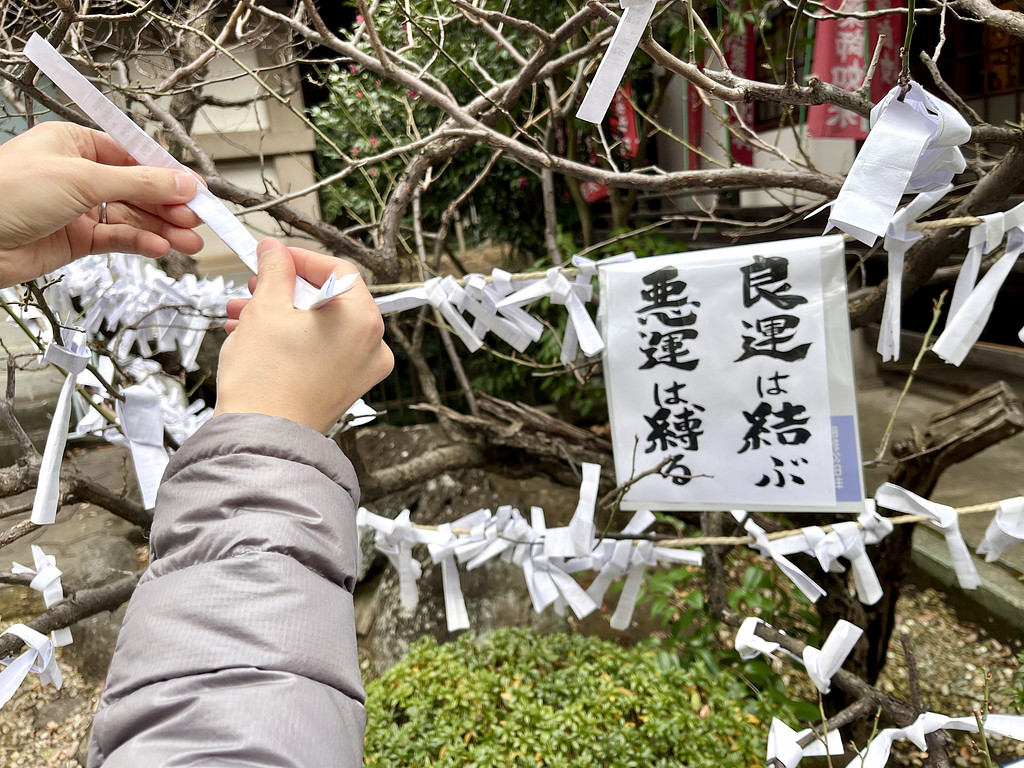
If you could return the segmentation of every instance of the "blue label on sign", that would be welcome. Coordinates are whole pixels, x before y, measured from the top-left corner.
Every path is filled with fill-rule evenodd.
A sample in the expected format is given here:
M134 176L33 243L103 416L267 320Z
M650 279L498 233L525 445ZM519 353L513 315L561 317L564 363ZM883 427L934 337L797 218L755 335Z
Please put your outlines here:
M831 419L833 464L836 498L837 502L857 502L863 500L860 470L860 457L857 449L856 424L853 415L833 415Z

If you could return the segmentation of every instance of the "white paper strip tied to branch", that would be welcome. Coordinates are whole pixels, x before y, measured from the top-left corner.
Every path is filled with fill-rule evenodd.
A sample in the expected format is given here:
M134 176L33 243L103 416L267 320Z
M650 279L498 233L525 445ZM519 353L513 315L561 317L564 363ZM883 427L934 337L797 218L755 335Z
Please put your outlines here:
M984 538L976 550L977 554L986 556L986 562L993 562L998 560L1004 551L1015 544L1024 543L1024 497L1017 497L1000 501L999 508L996 512L986 531Z
M187 168L172 156L105 96L86 78L67 61L45 39L34 33L24 48L24 54L97 124L121 145L129 155L144 165L168 168L188 172ZM239 257L253 272L257 271L257 241L242 224L211 191L199 183L194 199L186 203ZM341 280L319 290L297 276L294 299L295 307L303 309L311 309L321 305L346 289Z
M881 586L865 548L865 531L858 522L849 521L833 524L828 532L817 526L802 528L799 534L775 540L774 544L778 552L785 555L804 553L815 557L825 572L843 573L846 569L838 562L838 558L843 557L849 560L853 569L858 596L861 602L870 605L876 603L882 596Z
M893 742L898 740L909 739L922 751L928 751L925 736L940 730L957 730L972 733L978 732L978 723L975 717L966 717L952 718L932 712L924 712L912 724L904 728L891 728L882 730L868 745L850 765L859 768L883 768L887 763ZM1011 715L990 714L985 717L983 721L986 734L996 734L1024 742L1024 717Z
M47 608L64 601L63 588L61 582L62 573L56 566L56 559L52 556L47 556L39 545L32 545L31 550L33 555L34 567L29 567L13 562L12 573L32 575L31 588L41 593ZM51 638L54 646L61 647L72 643L72 636L69 628L58 628L51 633Z
M65 347L53 342L49 344L43 357L47 361L65 370L67 374L60 392L48 433L39 472L36 492L30 521L39 525L52 524L55 520L59 499L59 474L67 439L71 415L72 399L75 391L77 376L84 371L90 359L90 355L84 340L84 334L75 333Z
M904 193L936 190L949 184L954 175L963 171L967 165L958 147L971 138L971 128L954 108L929 94L913 81L904 97L901 86L894 87L871 111L871 129L832 207L826 231L835 226L870 247L885 233Z
M750 546L763 556L771 558L784 574L814 603L827 593L801 570L785 557L778 545L780 540L769 540L764 530L749 518L744 521L746 513L742 511L731 512L738 522L742 522L746 531L755 541Z
M973 280L977 275L981 258L980 249L973 251L974 263L970 266L974 276L964 274L973 255L970 251L959 275L945 329L933 345L932 351L948 363L960 365L980 336L990 316L998 293L1024 247L1024 203L1003 214L993 214L994 218L984 217L986 224L975 227L971 235L973 247L976 232L985 232L985 252L992 250L1000 243L1004 226L1007 237L1005 252L977 284L973 286ZM996 235L1000 236L993 245L989 238L995 239Z
M750 660L762 654L769 657L774 658L775 651L779 650L780 646L777 642L769 641L757 635L756 630L757 626L765 623L762 619L755 617L746 617L741 624L734 641L735 649L742 659Z
M134 385L123 390L124 400L117 403L117 415L130 450L145 509L154 509L159 485L169 460L164 444L164 423L159 396L149 388L139 385Z
M48 637L23 624L17 624L0 633L0 636L8 634L19 636L30 648L16 658L9 657L0 661L6 667L0 674L0 708L9 701L30 672L37 672L43 685L51 683L59 690L62 684L62 676L56 660L54 645Z
M957 277L949 307L949 318L953 318L975 286L980 269L982 257L995 250L1001 243L1006 232L1007 224L1004 212L998 212L981 216L982 223L972 228L969 237L968 251Z
M804 647L802 655L806 671L820 693L825 694L829 692L832 677L838 672L847 657L863 634L862 629L845 620L839 620L834 627L820 650L809 645Z
M960 585L964 589L975 589L980 585L981 581L971 555L962 537L959 527L959 517L955 509L949 506L930 501L891 483L886 483L879 487L874 496L875 502L878 506L907 514L916 514L928 517L930 525L940 531L945 537L952 563Z
M620 0L623 11L613 36L603 56L585 97L576 114L577 118L593 123L600 123L603 119L628 66L634 51L649 22L655 7L655 0Z
M828 731L824 742L818 737L806 747L800 747L799 741L812 733L811 729L795 731L779 719L773 718L769 731L766 761L767 768L776 768L780 765L786 768L795 768L804 756L843 755L844 749L840 733L837 729Z
M913 201L895 214L886 231L884 246L888 254L888 270L887 289L877 348L883 361L899 359L900 349L902 290L902 280L906 253L912 244L923 237L923 232L908 229L913 223L953 188L951 184L934 191L919 194Z

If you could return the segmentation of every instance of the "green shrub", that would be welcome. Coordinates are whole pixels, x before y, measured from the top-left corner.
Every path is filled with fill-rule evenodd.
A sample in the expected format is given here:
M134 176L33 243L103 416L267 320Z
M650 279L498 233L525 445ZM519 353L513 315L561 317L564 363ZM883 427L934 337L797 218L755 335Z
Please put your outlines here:
M643 646L629 648L585 635L535 635L521 629L504 629L479 640L468 633L452 643L440 646L427 637L414 644L405 658L382 677L367 683L366 766L538 766L584 768L588 766L672 766L745 767L763 764L769 720L776 711L729 671L710 672L702 663L686 668L664 663L656 652Z

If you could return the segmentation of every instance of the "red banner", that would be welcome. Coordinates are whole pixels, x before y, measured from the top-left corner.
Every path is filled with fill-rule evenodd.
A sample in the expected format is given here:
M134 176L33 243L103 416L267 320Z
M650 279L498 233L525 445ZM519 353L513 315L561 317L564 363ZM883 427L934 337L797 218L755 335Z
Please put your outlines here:
M755 31L752 25L744 24L742 28L735 30L728 30L723 41L723 52L729 67L736 76L752 80L756 79L756 68ZM733 163L737 165L753 165L753 148L738 138L735 130L730 132L730 152ZM750 102L739 102L731 105L735 112L730 109L730 121L738 126L740 119L752 131L754 120L754 104Z
M860 89L865 77L867 64L880 34L886 35L871 87L871 97L874 102L880 99L894 84L900 68L899 49L902 44L903 18L897 14L872 19L868 22L855 18L836 18L817 22L814 35L815 39L812 74L821 80L848 91ZM842 138L863 139L867 136L866 121L854 113L830 104L809 107L808 113L808 133L815 138ZM826 5L837 10L849 12L861 11L865 6L863 0L826 0ZM895 0L868 0L868 9L875 10L898 6Z
M612 137L617 146L616 151L623 159L632 159L637 156L639 149L639 136L635 109L632 104L633 94L630 80L626 79L615 92L609 112L609 125ZM591 203L604 199L608 196L608 188L601 183L581 181L579 187L585 201ZM592 148L588 153L588 162L593 165L599 165L598 155Z

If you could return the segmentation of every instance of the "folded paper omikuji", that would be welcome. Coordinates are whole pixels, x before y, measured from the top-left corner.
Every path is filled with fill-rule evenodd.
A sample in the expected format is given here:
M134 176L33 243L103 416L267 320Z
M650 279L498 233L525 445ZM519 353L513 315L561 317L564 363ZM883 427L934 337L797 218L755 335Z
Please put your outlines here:
M600 123L603 119L618 87L627 69L634 51L654 12L655 0L619 0L623 11L611 40L603 56L585 97L576 114L577 118L593 123Z
M17 657L0 660L5 669L0 672L0 707L7 703L30 672L37 672L43 685L52 684L59 690L62 685L62 676L56 659L54 645L50 638L23 624L16 624L3 631L0 636L10 634L19 637L30 648Z
M896 86L871 110L871 129L852 166L832 208L826 231L836 227L870 247L885 234L902 197L906 193L934 191L949 184L954 176L965 169L966 162L959 146L970 139L972 129L953 107L931 95L914 81L905 92L902 86Z
M13 562L12 573L17 574L27 574L33 576L29 587L41 593L47 608L63 601L64 595L61 581L62 573L57 567L55 557L46 555L40 546L32 544L31 549L33 556L33 566L29 567ZM54 646L61 647L72 643L71 629L66 627L53 630L51 634L51 639Z
M1004 551L1012 546L1024 543L1024 497L1017 497L1004 500L999 503L999 508L988 526L984 538L977 548L977 554L986 556L986 562L993 562L998 560Z
M991 314L999 291L1024 248L1024 203L1008 211L982 217L983 223L974 227L971 232L968 254L958 276L945 328L932 347L933 352L948 363L960 365L979 338ZM982 255L991 251L1000 245L1004 232L1006 236L1005 252L975 286Z

